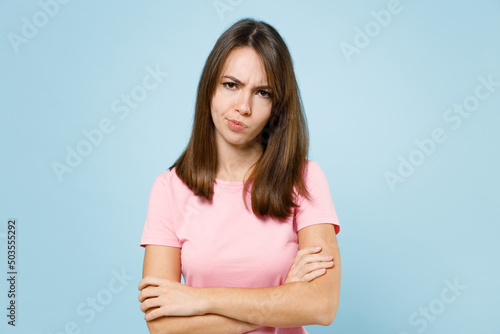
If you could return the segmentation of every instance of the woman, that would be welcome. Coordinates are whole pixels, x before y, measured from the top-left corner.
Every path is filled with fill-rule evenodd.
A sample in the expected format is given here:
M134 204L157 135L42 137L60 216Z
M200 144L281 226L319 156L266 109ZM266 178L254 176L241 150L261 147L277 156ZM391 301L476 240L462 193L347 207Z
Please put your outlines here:
M150 333L307 333L302 326L314 324L329 325L335 317L338 307L340 287L340 258L336 237L339 227L326 176L315 162L307 159L309 139L291 58L285 43L278 32L265 22L244 19L237 22L220 36L207 60L199 83L192 134L186 149L169 169L157 176L152 188L141 243L145 250L143 278L139 284L139 299ZM181 269L187 284L181 284Z

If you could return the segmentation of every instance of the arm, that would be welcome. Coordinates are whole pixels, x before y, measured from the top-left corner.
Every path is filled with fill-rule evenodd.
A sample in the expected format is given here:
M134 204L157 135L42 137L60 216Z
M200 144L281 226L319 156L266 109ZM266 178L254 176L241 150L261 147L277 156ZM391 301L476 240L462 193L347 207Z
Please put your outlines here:
M240 333L253 330L263 325L243 321L215 314L179 316L183 313L163 317L161 312L147 322L151 333L164 333L168 328L168 333ZM145 257L143 275L147 276L150 272L159 276L145 278L139 283L141 308L145 312L147 318L151 317L150 313L158 309L158 306L145 306L149 303L153 302L155 294L146 293L150 288L145 287L148 280L150 285L158 287L162 284L157 280L174 282L178 288L186 286L180 284L180 249L175 247L153 246L147 246ZM303 248L298 252L286 279L285 284L298 281L311 282L325 273L319 269L333 267L320 254L316 254L319 250L312 247ZM154 269L155 258L164 264L158 269ZM197 306L198 302L191 303L181 296L184 303ZM172 301L170 297L166 299ZM187 287L188 290L194 289Z
M215 314L206 314L206 315L182 317L176 316L168 316L155 319L147 322L149 330L151 334L161 334L166 333L170 334L179 333L195 333L218 334L241 334L255 329L261 327L261 325L256 325L219 315Z
M240 320L275 327L291 327L317 324L328 326L333 322L338 309L340 290L340 253L333 224L316 224L304 228L298 231L299 241L299 249L318 245L322 246L322 255L332 255L335 263L334 267L318 278L310 282L301 281L274 287L253 289L249 288L227 288L217 287L201 289L202 299L206 302L205 309L206 313L214 313Z
M168 333L203 333L226 334L243 333L260 327L263 325L253 324L216 314L208 314L196 316L175 316L163 317L147 322L149 332L153 334ZM177 247L150 245L146 246L143 269L143 277L148 276L156 276L173 280L180 283L181 279L181 266L180 253L181 249ZM147 314L156 308L151 308L145 312Z

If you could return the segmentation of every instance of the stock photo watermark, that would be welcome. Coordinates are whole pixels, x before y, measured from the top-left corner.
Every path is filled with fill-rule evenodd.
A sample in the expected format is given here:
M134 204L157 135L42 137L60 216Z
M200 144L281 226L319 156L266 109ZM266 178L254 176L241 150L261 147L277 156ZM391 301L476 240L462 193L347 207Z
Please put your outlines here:
M457 278L454 278L453 282L447 279L444 280L445 287L441 290L439 297L430 300L427 304L410 314L408 321L409 325L416 328L417 333L423 333L428 327L430 323L436 321L440 315L442 315L450 304L454 303L457 299L467 287L459 282ZM398 333L401 334L410 334L409 332L405 331Z
M375 38L380 35L382 31L390 25L394 17L403 11L403 6L399 0L390 0L386 5L386 9L374 10L370 11L371 20L365 23L363 27L353 26L354 36L351 43L343 41L338 45L344 57L349 64L352 60L353 56L361 53L361 51L368 47Z
M430 135L422 139L415 139L414 143L416 147L406 156L398 155L398 167L393 171L385 171L384 176L385 180L392 192L396 191L396 185L403 182L414 173L416 169L424 164L427 159L437 152L438 145L444 143L448 137L444 128L438 127L431 131ZM457 131L462 125L464 120L469 118L480 107L481 103L490 98L500 85L500 81L496 81L490 73L487 77L481 76L477 78L479 82L472 93L464 98L461 103L454 103L452 107L444 111L442 118L444 122L450 125L451 129Z
M224 21L226 13L231 12L238 6L242 4L243 0L216 0L212 2L213 7L221 21Z
M84 324L89 324L95 319L98 313L103 311L113 301L114 296L122 292L128 286L130 282L135 281L135 277L127 274L123 267L121 271L113 270L111 271L112 277L109 279L106 287L98 291L94 294L87 298L76 306L76 315L80 317ZM74 334L82 332L82 324L72 320L67 322L63 327L63 329L55 332L49 332L49 334Z
M63 176L74 171L83 162L84 158L89 156L97 147L101 145L106 135L112 133L115 129L116 122L108 117L104 117L98 123L96 127L89 129L83 129L81 132L83 137L75 146L65 145L66 154L65 158L62 162L55 160L50 164L59 182L63 182ZM141 82L133 87L127 94L123 93L117 98L112 101L110 108L111 112L122 121L128 118L132 110L137 109L150 93L159 87L159 86L169 74L162 71L157 64L155 70L149 66L145 67L146 73L143 77Z
M17 304L17 300L16 296L18 293L18 288L17 284L18 278L17 255L18 247L17 242L18 234L16 234L18 225L16 219L8 219L7 224L7 233L6 238L7 248L6 246L7 254L7 271L6 273L8 285L7 295L8 299L7 314L7 323L12 326L16 326Z
M39 34L40 30L46 26L53 18L57 16L63 6L69 3L71 0L38 0L39 9L28 17L25 16L21 18L22 24L18 33L10 31L7 35L8 39L14 52L19 53L19 47L28 43Z

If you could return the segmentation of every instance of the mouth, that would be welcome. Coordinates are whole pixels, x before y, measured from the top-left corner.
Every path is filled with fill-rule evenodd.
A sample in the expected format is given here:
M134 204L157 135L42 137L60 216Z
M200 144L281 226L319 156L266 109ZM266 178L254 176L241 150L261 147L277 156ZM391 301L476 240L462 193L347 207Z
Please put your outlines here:
M227 120L235 124L246 128L247 126L247 125L243 123L232 119L229 119Z

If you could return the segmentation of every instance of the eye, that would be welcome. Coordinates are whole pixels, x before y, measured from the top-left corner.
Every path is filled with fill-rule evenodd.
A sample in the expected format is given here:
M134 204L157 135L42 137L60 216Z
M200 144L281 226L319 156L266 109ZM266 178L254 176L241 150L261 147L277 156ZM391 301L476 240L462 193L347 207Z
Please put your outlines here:
M262 97L269 98L271 97L271 93L268 92L264 90L261 90L257 93L261 94Z
M226 82L222 84L227 88L231 90L236 87L236 84L231 82Z

